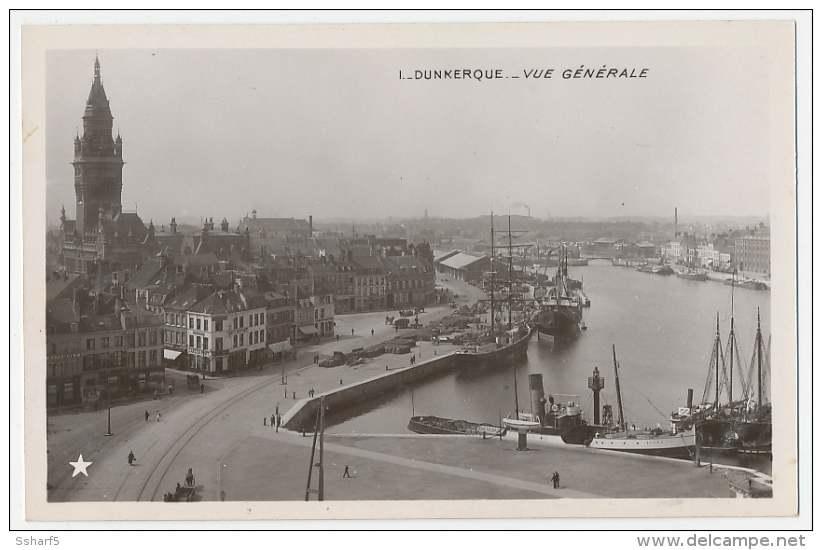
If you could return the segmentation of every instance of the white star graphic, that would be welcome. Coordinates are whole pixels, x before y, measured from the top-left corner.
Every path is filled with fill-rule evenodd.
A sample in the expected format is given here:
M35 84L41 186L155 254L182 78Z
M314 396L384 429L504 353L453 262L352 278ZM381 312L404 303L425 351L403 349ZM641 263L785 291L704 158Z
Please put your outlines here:
M81 453L77 462L69 462L74 467L74 471L71 477L74 477L80 473L81 473L88 477L87 468L94 462L88 461L84 461Z

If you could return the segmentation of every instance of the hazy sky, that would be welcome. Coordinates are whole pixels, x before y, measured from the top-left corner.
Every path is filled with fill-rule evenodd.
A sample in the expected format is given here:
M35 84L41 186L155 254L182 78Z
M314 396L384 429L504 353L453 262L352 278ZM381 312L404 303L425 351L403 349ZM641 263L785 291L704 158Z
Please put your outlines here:
M256 207L259 216L334 218L421 216L473 217L493 211L526 213L518 204L528 204L532 216L672 216L675 205L682 215L768 215L768 74L762 52L750 49L640 48L587 49L281 50L100 50L101 74L117 129L123 138L123 207L157 223L225 216L233 224ZM72 162L75 128L82 130L82 116L93 76L94 50L60 50L47 53L47 219L55 222L64 203L70 219L75 215ZM494 69L513 79L400 80L417 70ZM646 78L562 79L562 70L584 68L648 69ZM552 79L526 79L523 71L554 69Z

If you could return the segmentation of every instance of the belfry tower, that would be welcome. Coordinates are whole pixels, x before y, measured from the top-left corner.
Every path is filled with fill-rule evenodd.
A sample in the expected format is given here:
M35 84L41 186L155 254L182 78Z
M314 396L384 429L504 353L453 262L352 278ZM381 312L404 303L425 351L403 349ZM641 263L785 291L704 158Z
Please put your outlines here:
M94 76L83 117L83 135L74 137L74 182L76 197L76 231L81 239L85 233L95 231L101 220L111 220L122 211L121 197L122 189L122 141L118 133L116 140L112 138L113 119L102 82L99 59L95 57Z

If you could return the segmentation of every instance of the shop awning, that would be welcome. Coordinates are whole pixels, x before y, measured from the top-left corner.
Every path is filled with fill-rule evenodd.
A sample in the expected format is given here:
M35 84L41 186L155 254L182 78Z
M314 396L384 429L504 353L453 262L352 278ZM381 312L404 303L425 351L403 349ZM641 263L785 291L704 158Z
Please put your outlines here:
M319 332L318 329L313 326L306 326L304 327L298 327L299 330L302 334L307 335L317 334Z
M287 351L291 351L293 348L287 340L280 342L268 345L268 348L274 353L279 353Z
M174 350L168 349L164 349L163 353L165 359L172 360L172 361L177 359L182 353L182 352Z

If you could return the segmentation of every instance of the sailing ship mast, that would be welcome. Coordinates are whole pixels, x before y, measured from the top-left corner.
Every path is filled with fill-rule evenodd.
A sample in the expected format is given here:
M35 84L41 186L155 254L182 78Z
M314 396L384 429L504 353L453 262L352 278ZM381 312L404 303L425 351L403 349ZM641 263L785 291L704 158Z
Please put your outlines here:
M729 340L730 356L729 385L729 405L733 411L733 353L735 336L734 335L734 286L736 275L735 270L732 277L731 294L731 319Z
M509 243L508 250L508 330L512 331L512 316L513 310L512 306L513 302L513 263L512 246L511 223L510 213L508 219L508 239Z
M719 373L720 367L720 343L719 320L719 313L717 313L715 347L715 367L716 373L715 372L716 381L714 410L719 411L719 397L720 377Z
M495 252L494 247L494 237L493 216L493 212L491 212L491 283L490 306L490 318L491 316L490 324L492 337L495 333L495 324L494 301L495 272L494 263Z
M757 364L757 407L761 407L763 394L762 389L762 352L763 344L761 332L760 316L759 307L757 313L757 327L756 342Z
M615 349L615 345L612 345L615 373L615 387L617 395L618 411L619 416L618 419L618 429L623 430L625 425L622 399L618 371L619 366L616 357Z

